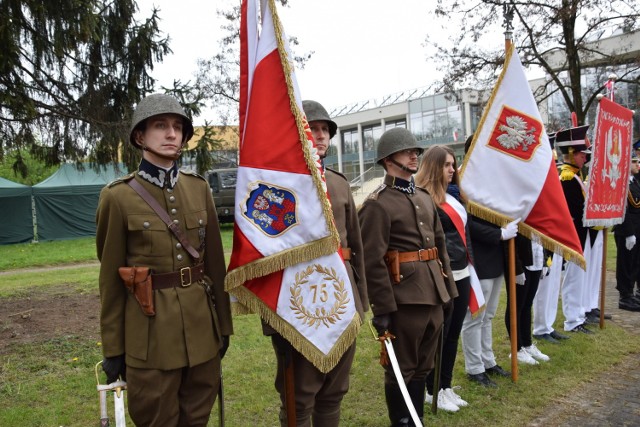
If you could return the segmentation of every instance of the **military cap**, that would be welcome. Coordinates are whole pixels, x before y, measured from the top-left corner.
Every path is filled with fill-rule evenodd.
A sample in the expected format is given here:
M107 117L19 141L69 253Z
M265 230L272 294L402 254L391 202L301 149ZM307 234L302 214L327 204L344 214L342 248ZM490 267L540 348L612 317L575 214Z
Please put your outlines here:
M589 127L589 125L585 125L558 131L555 135L555 145L560 149L563 154L568 154L571 150L574 152L582 152L590 154L589 145L586 134Z
M317 121L327 121L329 128L330 138L334 137L337 131L337 124L330 118L328 113L324 107L319 103L315 101L311 100L303 100L302 103L303 109L306 116L308 122Z
M149 118L161 114L175 114L179 116L183 119L183 143L187 142L193 136L194 130L192 123L177 99L170 95L157 93L146 96L139 102L133 115L130 130L129 140L132 145L138 148L141 148L135 140L134 132L139 125Z
M376 157L376 163L382 164L383 159L395 153L408 149L414 149L418 150L418 155L422 154L424 150L423 148L419 146L415 137L407 128L395 127L383 133L379 140Z

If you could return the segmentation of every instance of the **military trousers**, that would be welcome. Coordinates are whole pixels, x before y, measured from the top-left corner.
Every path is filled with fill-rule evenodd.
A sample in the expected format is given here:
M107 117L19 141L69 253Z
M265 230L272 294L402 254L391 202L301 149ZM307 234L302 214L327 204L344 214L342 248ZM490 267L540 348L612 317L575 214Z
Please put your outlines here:
M193 367L186 367L173 370L139 369L127 366L127 385L128 395L127 401L130 417L137 427L170 427L175 426L206 427L218 391L220 380L220 360L218 356L209 361Z

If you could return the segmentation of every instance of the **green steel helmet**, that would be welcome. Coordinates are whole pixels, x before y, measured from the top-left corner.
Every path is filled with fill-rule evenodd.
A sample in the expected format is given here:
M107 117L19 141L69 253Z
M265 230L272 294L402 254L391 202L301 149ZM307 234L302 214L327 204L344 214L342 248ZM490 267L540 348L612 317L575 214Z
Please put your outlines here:
M141 148L136 142L134 136L134 131L147 119L153 116L164 114L176 114L183 118L183 143L186 143L193 136L194 130L191 120L189 119L179 101L171 95L155 93L147 96L139 102L133 115L130 131L130 136L129 141L134 147Z
M330 134L330 138L334 137L337 131L337 124L333 121L331 119L325 108L319 103L315 101L311 100L303 100L302 103L303 109L306 116L308 122L315 121L325 121L328 123Z
M420 155L423 153L424 149L418 146L416 138L408 129L397 127L384 132L380 138L377 149L376 163L381 164L383 159L397 152L409 149L417 149Z

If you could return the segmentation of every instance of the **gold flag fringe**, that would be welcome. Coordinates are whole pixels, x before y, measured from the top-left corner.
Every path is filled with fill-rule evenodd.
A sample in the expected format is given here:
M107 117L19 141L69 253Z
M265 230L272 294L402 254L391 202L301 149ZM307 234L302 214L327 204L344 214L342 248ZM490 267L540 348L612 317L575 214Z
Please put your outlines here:
M253 312L247 307L239 302L235 301L234 301L232 302L231 303L231 310L232 316L240 316L244 315L253 314Z
M565 245L541 233L523 222L518 222L518 232L529 239L540 244L546 249L560 255L566 260L573 262L578 265L583 269L586 269L586 262L584 258L581 254ZM475 216L502 227L514 219L494 211L486 207L480 205L470 200L467 204L467 211ZM571 223L567 225L574 226Z
M232 292L241 303L248 308L251 312L258 313L260 317L276 330L288 341L308 360L319 370L324 373L327 373L333 369L341 359L345 351L352 346L360 330L362 320L356 311L352 320L328 354L322 352L297 330L290 324L264 304L264 302L246 288L241 286L234 289Z
M327 237L276 253L276 254L261 258L244 265L238 267L228 272L225 279L225 290L228 292L243 284L249 280L267 275L297 264L335 253L338 250L332 235Z
M271 12L274 25L274 31L277 42L277 47L280 57L289 96L291 111L294 116L296 123L304 157L317 191L329 232L335 241L336 250L340 245L339 234L335 226L330 203L328 199L316 161L311 153L306 132L304 128L304 119L296 100L294 87L292 78L293 68L289 61L289 57L284 44L282 26L276 11L275 0L269 0L269 7Z

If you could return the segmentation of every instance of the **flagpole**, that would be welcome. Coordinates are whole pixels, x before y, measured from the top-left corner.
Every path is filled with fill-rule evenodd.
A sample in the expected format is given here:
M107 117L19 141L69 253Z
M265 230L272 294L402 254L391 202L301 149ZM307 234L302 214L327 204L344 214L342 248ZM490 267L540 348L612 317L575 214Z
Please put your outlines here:
M517 303L515 277L515 239L508 240L508 271L507 284L509 288L509 301L510 331L511 357L511 376L513 382L517 382L518 378L517 343L518 336L517 321ZM508 52L512 45L512 31L513 7L505 3L504 5L505 47L505 52Z
M605 314L606 282L606 271L608 228L604 227L602 231L603 235L603 250L601 264L602 264L601 271L600 296L599 306L600 314L599 325L600 329L604 329L605 325L604 318ZM609 99L614 102L614 85L617 78L616 74L613 73L609 75L608 87L609 89Z

